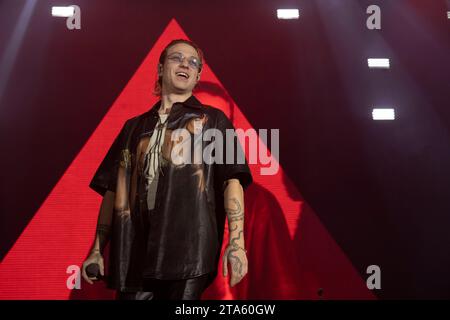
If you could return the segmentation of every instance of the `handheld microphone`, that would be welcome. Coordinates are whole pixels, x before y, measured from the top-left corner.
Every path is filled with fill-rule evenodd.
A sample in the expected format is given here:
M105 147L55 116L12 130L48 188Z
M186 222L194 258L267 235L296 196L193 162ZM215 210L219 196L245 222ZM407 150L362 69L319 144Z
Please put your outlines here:
M99 271L99 265L96 263L90 263L86 268L86 273L89 278L95 278L99 279L101 276Z

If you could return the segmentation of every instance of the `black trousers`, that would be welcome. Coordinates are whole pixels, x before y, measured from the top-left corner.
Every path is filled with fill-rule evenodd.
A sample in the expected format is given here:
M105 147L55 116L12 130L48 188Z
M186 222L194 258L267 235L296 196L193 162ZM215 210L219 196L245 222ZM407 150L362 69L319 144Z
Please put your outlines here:
M117 292L117 300L199 300L203 292L206 288L209 274L205 274L194 278L179 280L170 280L148 279L144 279L144 291L134 292Z

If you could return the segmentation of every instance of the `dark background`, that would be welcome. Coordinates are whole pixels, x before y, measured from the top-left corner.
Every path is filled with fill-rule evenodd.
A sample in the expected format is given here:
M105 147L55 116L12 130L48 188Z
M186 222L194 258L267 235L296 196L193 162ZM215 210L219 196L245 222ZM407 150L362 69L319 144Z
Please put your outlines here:
M450 138L450 22L446 14L450 7L446 1L405 0L223 1L116 1L110 0L36 1L21 39L18 26L26 1L0 1L0 52L1 58L0 105L1 153L0 214L1 258L5 255L95 128L172 18L176 19L188 36L203 49L208 64L255 128L280 128L280 163L332 235L365 279L367 266L374 264L381 266L383 288L375 293L381 298L450 298L450 235ZM50 12L51 6L76 4L81 7L81 30L67 31L64 18L52 18ZM366 8L373 3L382 8L382 30L373 31L366 29ZM395 106L396 121L372 121L371 113L372 106ZM387 57L391 59L391 70L369 70L366 59L370 57ZM300 8L301 19L284 21L276 19L276 8ZM8 51L8 46L19 38L18 51Z

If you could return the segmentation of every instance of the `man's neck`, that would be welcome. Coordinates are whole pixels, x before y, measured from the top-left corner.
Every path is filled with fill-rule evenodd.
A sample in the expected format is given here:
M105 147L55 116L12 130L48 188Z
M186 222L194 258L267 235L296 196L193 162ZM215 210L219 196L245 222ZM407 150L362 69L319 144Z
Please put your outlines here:
M173 104L179 102L183 102L189 98L192 94L192 92L187 92L189 93L181 94L174 94L176 93L165 94L163 93L161 97L161 105L159 111L162 114L169 113L171 108Z

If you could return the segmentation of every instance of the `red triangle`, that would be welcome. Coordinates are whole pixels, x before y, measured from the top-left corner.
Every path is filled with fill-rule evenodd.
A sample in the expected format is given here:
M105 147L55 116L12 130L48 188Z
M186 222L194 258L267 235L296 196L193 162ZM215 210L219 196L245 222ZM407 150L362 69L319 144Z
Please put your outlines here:
M93 238L101 198L88 188L89 182L114 139L127 119L147 111L158 99L151 94L156 76L156 67L160 52L173 39L187 37L173 18L143 62L116 100L89 139L45 200L19 238L0 265L0 299L48 299L93 298L92 287L82 281L82 290L69 290L66 285L68 275L65 271L69 265L81 266ZM318 298L317 289L322 288L324 298L335 298L373 299L374 295L366 288L365 282L307 204L281 167L277 174L272 176L263 176L259 174L260 165L250 165L256 183L246 191L246 245L249 252L249 273L239 285L230 289L225 278L219 275L213 284L205 293L203 298L220 299L283 299ZM237 128L247 129L253 128L205 62L201 85L195 94L202 102L222 109L230 117ZM102 284L96 284L98 298L113 298L113 292L105 289Z

